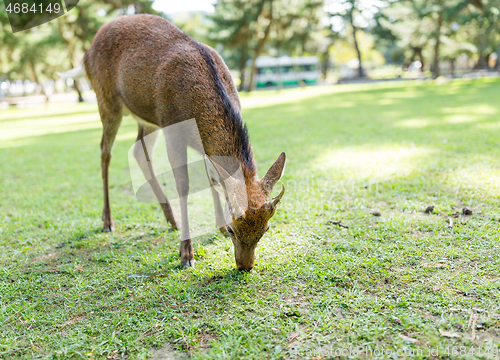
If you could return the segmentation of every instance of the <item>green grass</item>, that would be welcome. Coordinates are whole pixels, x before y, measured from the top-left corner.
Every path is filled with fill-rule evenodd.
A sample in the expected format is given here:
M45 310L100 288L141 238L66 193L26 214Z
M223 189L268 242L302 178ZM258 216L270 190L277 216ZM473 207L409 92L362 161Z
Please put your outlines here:
M231 241L214 232L195 239L196 269L182 270L178 268L178 234L170 231L158 206L139 202L132 197L127 152L136 136L136 124L126 117L115 145L110 173L112 207L117 232L110 234L101 232L100 125L95 105L61 105L30 109L11 109L0 112L0 358L101 359L119 358L138 359L167 351L196 358L270 359L297 358L329 358L328 352L360 346L401 352L401 357L427 358L429 349L438 349L440 358L453 357L452 346L465 347L467 358L479 358L478 351L500 344L500 262L499 258L500 142L500 79L488 79L436 85L431 82L333 86L243 95L244 113L261 176L283 150L288 160L283 182L287 185L285 200L271 222L271 228L258 245L256 266L251 273L236 273ZM471 216L448 217L466 206L474 211ZM477 317L474 330L468 325L472 311ZM332 224L328 220L341 220L349 229ZM429 204L436 207L430 215L422 212ZM445 330L457 337L442 336Z

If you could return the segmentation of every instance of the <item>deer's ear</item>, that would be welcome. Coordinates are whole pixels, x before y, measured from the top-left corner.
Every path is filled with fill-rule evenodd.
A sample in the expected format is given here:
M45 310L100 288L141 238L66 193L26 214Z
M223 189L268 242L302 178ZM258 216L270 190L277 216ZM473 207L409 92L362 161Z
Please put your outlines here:
M281 177L283 175L286 161L286 157L283 151L275 162L261 179L262 186L264 190L270 194L273 188L277 182Z

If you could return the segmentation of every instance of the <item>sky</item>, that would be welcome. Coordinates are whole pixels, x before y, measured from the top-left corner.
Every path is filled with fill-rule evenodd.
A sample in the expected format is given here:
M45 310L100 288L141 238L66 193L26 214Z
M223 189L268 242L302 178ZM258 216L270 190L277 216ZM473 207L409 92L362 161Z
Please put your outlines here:
M214 0L155 0L153 7L156 11L161 11L168 14L172 14L180 12L193 11L204 11L211 12L215 11L212 4L216 1Z

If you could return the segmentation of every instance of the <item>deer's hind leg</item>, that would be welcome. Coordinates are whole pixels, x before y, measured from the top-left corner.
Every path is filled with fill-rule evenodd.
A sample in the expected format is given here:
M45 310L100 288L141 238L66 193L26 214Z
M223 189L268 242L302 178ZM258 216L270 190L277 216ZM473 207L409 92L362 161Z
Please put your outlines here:
M107 101L100 99L99 104L98 102L100 115L103 126L103 133L101 143L101 170L103 183L104 197L104 205L102 217L103 221L103 227L105 232L115 231L111 213L109 197L109 167L112 155L111 152L122 118L122 105L118 99L111 101Z
M158 130L154 127L138 123L139 128L137 140L134 147L134 155L145 177L148 181L161 207L166 219L171 225L174 230L178 228L176 220L171 206L159 181L155 170L153 166L152 158L152 149L154 148L154 144L161 130ZM146 146L145 136L148 136L147 141L151 146ZM151 151L148 153L148 147Z

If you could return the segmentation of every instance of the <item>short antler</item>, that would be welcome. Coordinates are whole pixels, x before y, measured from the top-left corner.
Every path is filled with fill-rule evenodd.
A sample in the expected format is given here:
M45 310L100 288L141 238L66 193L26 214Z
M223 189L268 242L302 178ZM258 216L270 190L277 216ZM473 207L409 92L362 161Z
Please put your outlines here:
M272 202L271 200L272 208L275 208L280 201L283 196L285 191L285 187L283 183L282 185L282 189L280 193L277 197L273 198Z

